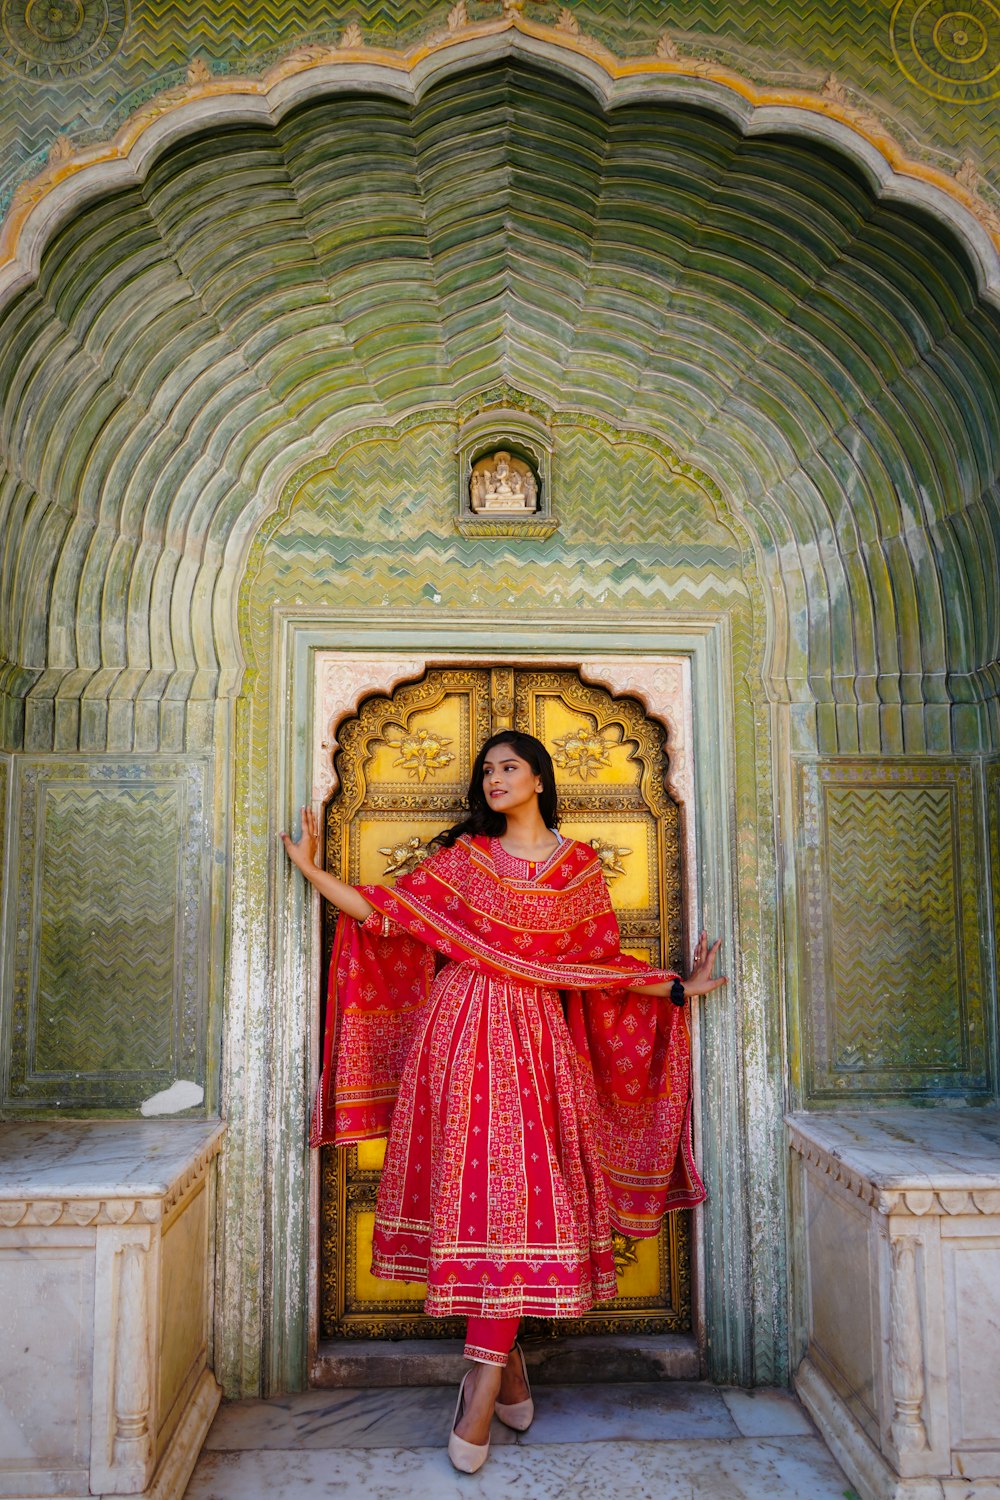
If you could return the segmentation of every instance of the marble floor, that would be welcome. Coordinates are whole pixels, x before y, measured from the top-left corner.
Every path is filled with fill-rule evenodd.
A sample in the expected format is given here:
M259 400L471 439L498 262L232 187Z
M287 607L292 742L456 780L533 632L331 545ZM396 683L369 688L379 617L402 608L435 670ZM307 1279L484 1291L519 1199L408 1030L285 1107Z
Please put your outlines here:
M304 1495L351 1500L609 1500L815 1500L858 1500L797 1401L783 1390L743 1391L676 1382L607 1386L544 1386L535 1391L537 1418L528 1433L518 1435L495 1421L490 1458L476 1477L456 1474L444 1451L454 1406L454 1391L440 1387L315 1391L296 1396L224 1405L217 1417L184 1500L289 1500Z

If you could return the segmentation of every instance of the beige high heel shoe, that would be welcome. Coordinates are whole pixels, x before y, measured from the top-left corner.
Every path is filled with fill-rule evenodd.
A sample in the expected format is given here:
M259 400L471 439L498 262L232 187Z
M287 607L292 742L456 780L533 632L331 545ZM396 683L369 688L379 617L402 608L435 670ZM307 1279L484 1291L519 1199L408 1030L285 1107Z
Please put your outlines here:
M517 1431L526 1431L532 1423L534 1415L534 1404L531 1396L525 1357L519 1342L515 1342L513 1353L515 1352L520 1356L525 1383L529 1393L527 1398L519 1402L506 1404L497 1401L494 1408L497 1416L507 1426Z
M488 1457L490 1446L489 1438L484 1445L473 1444L458 1436L455 1430L464 1408L464 1393L466 1382L471 1371L467 1371L460 1383L454 1418L448 1444L448 1455L455 1469L461 1472L472 1474L477 1472L483 1465Z

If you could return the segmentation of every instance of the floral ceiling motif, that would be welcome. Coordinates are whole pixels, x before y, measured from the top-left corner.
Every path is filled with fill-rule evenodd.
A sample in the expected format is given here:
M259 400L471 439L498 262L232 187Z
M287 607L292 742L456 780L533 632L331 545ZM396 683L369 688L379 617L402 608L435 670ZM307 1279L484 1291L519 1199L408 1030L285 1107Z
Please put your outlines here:
M88 74L102 67L118 52L130 23L126 0L41 0L2 0L0 7L0 62L13 72L42 83Z

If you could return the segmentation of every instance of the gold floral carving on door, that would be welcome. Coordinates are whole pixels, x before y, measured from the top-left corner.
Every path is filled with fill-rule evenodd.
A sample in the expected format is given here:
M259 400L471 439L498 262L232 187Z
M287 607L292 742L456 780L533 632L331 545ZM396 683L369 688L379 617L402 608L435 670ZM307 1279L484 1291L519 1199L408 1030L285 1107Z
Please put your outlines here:
M602 859L625 950L652 962L680 966L683 953L680 809L667 795L665 733L637 701L582 682L575 671L501 667L438 667L387 697L370 697L339 731L339 791L328 806L325 827L325 867L354 884L389 882L424 858L436 834L460 819L472 762L482 740L504 727L535 733L555 759L562 833L592 843ZM370 1267L375 1198L384 1152L383 1140L322 1152L320 1227L320 1332L322 1338L458 1337L465 1320L429 1319L422 1314L423 1287L373 1278ZM615 1235L620 1296L578 1320L558 1322L559 1333L677 1332L691 1329L690 1217L674 1212L655 1239L638 1241ZM328 963L337 913L324 906L324 954Z

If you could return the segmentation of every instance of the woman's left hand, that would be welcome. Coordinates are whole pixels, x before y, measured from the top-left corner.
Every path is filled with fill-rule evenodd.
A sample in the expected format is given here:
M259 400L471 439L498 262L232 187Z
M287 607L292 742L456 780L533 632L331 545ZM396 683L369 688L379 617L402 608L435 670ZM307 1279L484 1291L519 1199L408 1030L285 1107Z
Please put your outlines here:
M683 981L685 994L689 996L709 994L727 983L727 977L712 975L721 942L720 937L710 947L704 929L699 936L694 953L692 970L688 977Z

